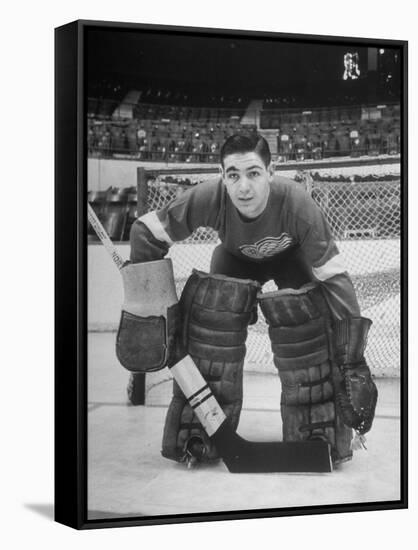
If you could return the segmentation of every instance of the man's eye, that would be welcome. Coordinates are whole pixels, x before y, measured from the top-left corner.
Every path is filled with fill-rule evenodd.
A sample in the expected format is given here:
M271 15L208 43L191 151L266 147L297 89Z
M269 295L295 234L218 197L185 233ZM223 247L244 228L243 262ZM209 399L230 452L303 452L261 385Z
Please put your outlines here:
M259 171L251 171L250 173L250 177L253 178L259 177L260 173Z
M232 181L236 181L238 178L238 174L234 173L232 173L228 175L228 179L230 179Z

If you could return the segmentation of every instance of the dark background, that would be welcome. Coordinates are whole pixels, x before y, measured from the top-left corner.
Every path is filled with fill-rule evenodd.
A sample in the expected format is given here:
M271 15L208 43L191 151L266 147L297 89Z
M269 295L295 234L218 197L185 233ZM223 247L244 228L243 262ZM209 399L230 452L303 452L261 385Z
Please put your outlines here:
M254 38L241 38L222 36L156 32L92 28L87 33L87 59L88 93L90 97L121 98L130 88L143 91L142 101L159 102L169 104L207 105L221 97L241 98L243 102L256 98L261 99L290 97L292 107L399 101L401 56L398 48L370 47L365 44L336 44ZM343 60L345 52L357 52L359 56L361 76L356 80L343 80L344 64Z

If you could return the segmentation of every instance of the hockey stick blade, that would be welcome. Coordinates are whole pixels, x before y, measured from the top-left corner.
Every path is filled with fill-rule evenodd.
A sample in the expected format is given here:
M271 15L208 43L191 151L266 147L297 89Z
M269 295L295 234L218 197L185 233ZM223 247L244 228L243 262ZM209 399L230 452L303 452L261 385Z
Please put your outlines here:
M201 424L215 445L219 455L231 473L259 473L282 472L316 473L321 472L332 472L332 467L329 444L322 440L313 440L301 442L270 442L248 441L241 437L231 428L221 407L191 357L187 355L175 365L170 368L172 375L180 387Z
M235 432L224 422L211 439L214 443L229 472L234 473L278 473L282 472L289 473L323 473L332 472L332 465L329 446L325 441L315 440L300 442L257 442L245 440Z

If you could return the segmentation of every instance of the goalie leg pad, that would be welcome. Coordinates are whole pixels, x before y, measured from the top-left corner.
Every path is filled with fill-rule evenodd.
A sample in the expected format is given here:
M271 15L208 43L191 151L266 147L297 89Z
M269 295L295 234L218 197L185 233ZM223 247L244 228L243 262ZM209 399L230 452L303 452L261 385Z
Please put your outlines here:
M260 286L253 281L236 279L220 275L210 275L194 270L184 288L180 301L180 310L182 326L181 342L183 352L190 355L225 413L227 421L234 430L237 428L242 405L243 379L243 364L246 350L245 343L248 325ZM168 409L164 430L162 452L163 456L182 462L187 456L189 442L198 440L202 442L202 459L209 461L219 458L217 452L176 383L174 381L172 401Z
M331 362L327 324L328 320L324 316L324 308L318 306L318 301L323 300L320 289L314 285L308 285L298 290L287 289L260 295L260 305L269 326L269 332L275 364L282 384L281 409L283 424L283 437L285 441L303 441L309 439L322 438L330 443L333 462L337 462L349 459L352 455L351 446L352 430L343 425L336 412L336 403L333 378L333 367Z

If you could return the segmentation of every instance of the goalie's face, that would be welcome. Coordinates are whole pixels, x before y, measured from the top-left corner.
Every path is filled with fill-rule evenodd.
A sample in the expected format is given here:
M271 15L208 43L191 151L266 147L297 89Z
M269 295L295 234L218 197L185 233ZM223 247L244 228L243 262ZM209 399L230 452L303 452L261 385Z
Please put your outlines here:
M250 219L258 217L264 210L267 204L270 191L270 184L273 178L273 170L271 164L267 167L259 155L253 151L246 153L236 153L229 155L224 158L222 172L222 178L232 202L243 217Z

